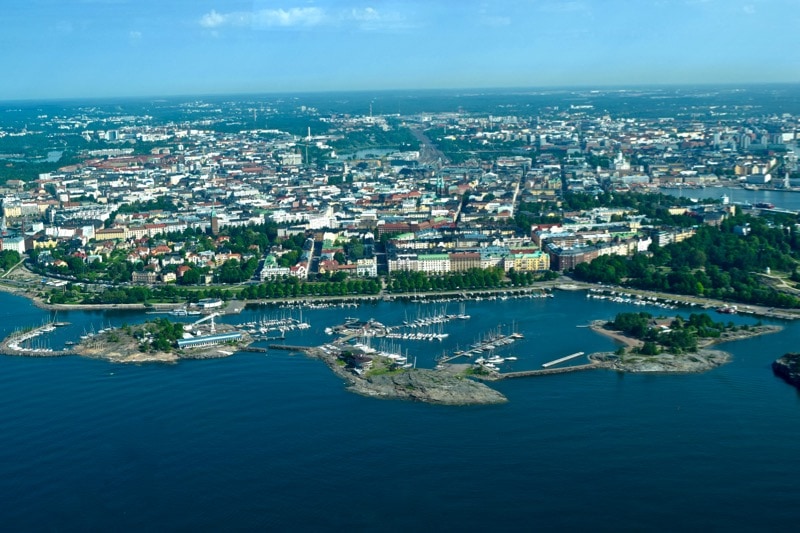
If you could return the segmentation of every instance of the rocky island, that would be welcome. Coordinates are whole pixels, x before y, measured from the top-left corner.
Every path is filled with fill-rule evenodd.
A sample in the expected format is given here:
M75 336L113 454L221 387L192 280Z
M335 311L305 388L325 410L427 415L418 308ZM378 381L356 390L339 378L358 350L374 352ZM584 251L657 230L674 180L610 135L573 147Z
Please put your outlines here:
M731 355L725 351L710 349L712 345L781 331L782 327L773 325L736 326L713 322L707 314L692 314L687 320L681 317L667 318L655 318L646 313L620 313L612 322L596 321L590 325L593 331L610 337L624 345L615 352L603 352L590 355L591 361L608 363L610 368L623 372L642 373L646 372L661 373L697 373L709 371L730 361Z
M772 363L772 368L775 375L782 378L783 380L797 388L800 388L800 353L787 353Z
M321 359L338 376L346 382L350 391L366 396L377 398L410 400L443 405L476 405L504 403L508 400L502 394L482 383L472 380L462 374L453 374L445 371L413 368L404 368L392 362L392 358L374 353L367 355L339 345L333 344L320 347L301 349L308 355ZM365 365L370 369L364 370Z
M702 349L692 353L675 354L665 352L654 355L644 355L633 353L621 355L610 352L603 352L589 355L590 360L609 364L608 368L623 372L640 373L702 373L713 369L730 361L730 354L725 351Z
M242 335L236 340L191 347L181 347L177 344L177 338L164 338L170 334L165 331L171 323L175 335L184 330L184 324L154 321L145 323L141 325L110 329L90 336L74 346L73 351L82 356L107 360L116 363L176 363L181 360L218 358L230 356L250 343L249 337ZM224 335L235 332L233 327L222 324L216 328L214 335Z
M467 378L434 370L422 369L410 369L394 374L385 374L364 379L360 378L352 379L348 388L354 392L367 396L390 399L405 399L445 405L468 405L504 403L508 400L500 393L483 384Z
M109 327L96 332L85 333L77 343L69 342L67 347L57 350L40 346L39 339L66 323L48 322L39 327L22 329L14 332L0 342L0 352L5 354L32 357L53 357L73 355L102 359L117 363L146 363L150 362L173 363L186 359L202 359L226 357L246 348L252 341L248 334L226 324L214 325L213 321L208 324L191 324L175 323L163 318L136 325L117 328Z

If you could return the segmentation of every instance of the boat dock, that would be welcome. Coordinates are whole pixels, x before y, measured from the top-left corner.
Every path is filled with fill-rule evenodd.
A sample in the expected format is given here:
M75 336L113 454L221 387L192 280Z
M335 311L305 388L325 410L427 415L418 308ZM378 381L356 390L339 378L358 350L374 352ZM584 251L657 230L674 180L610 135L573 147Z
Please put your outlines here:
M552 366L556 365L581 356L585 354L585 352L580 351L558 359L542 364L542 368L548 368Z
M77 352L71 349L54 350L46 347L39 347L37 342L31 342L36 338L51 332L57 327L66 326L67 322L48 322L39 327L28 330L15 331L0 343L0 352L12 355L19 355L31 357L48 357L73 355Z

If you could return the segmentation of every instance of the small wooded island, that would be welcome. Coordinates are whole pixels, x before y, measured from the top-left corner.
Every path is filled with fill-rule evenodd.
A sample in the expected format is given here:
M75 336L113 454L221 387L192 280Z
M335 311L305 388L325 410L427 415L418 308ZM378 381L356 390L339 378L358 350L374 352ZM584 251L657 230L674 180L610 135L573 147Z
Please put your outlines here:
M119 328L112 328L89 335L74 347L74 352L82 356L104 359L114 362L125 363L140 363L151 362L174 363L184 359L204 359L226 357L247 346L251 342L247 335L226 324L194 325L171 321L165 318L161 318L132 326L126 325Z
M593 330L622 342L623 346L613 353L592 354L591 360L610 363L612 368L626 372L647 372L690 373L703 372L717 367L729 361L731 356L727 352L709 349L711 345L781 331L781 326L757 324L753 326L745 325L738 326L732 323L715 322L706 313L690 314L688 319L681 317L654 317L647 312L634 313L619 313L612 322L596 321L591 326Z

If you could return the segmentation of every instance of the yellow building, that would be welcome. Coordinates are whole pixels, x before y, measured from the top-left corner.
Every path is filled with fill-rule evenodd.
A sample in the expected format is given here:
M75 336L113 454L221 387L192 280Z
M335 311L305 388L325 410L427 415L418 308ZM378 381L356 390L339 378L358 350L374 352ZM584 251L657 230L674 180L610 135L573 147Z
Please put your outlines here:
M124 240L126 237L125 227L112 227L108 228L100 229L95 231L95 240Z
M33 248L34 250L45 249L51 249L56 248L58 243L57 240L49 236L44 236L39 238L32 241Z
M511 254L504 258L503 264L505 272L513 269L517 272L532 272L545 271L550 269L550 259L549 255L540 251L532 253L516 254Z

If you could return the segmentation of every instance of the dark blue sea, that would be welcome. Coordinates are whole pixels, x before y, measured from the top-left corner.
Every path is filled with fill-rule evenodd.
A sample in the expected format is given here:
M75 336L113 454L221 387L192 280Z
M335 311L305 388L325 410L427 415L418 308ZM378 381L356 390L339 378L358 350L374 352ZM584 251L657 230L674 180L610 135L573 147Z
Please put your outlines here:
M797 391L772 375L770 362L785 352L797 349L798 324L786 322L783 333L722 345L734 355L732 363L702 375L622 375L609 371L591 371L495 383L510 402L488 407L449 407L365 398L350 393L322 362L286 352L238 353L228 358L175 364L122 365L76 357L41 359L0 356L0 517L3 531L250 530L508 530L512 531L787 530L796 526L800 517L800 398ZM526 339L507 348L517 369L529 368L573 352L615 349L613 342L579 325L634 309L666 314L690 313L586 299L583 292L556 292L554 298L467 302L469 320L448 323L443 330L451 334L442 344L407 341L401 347L428 368L441 351L464 347L498 326L517 329ZM368 304L358 308L304 310L312 329L288 333L287 343L311 345L329 339L323 329L349 315L393 324L438 310L443 304L395 303ZM72 323L49 337L53 348L83 332L153 318L141 313L72 312L60 313L56 319ZM15 296L0 293L0 334L50 318L48 313ZM233 323L300 311L263 307L225 319ZM755 324L753 317L733 316L736 322ZM459 312L458 303L452 302L447 312Z

